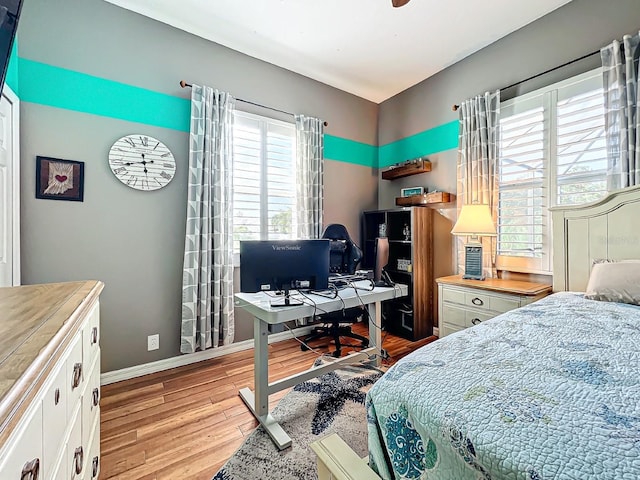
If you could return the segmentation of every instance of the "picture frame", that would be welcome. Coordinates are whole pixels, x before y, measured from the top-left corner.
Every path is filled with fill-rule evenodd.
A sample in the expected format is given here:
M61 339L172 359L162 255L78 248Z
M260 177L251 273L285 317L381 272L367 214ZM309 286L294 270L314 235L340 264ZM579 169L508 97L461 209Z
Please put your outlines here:
M425 188L423 187L410 187L406 188L402 188L401 191L401 197L408 197L414 195L421 195L425 193Z
M36 198L41 199L76 201L83 202L84 190L84 162L68 160L42 156L36 156Z

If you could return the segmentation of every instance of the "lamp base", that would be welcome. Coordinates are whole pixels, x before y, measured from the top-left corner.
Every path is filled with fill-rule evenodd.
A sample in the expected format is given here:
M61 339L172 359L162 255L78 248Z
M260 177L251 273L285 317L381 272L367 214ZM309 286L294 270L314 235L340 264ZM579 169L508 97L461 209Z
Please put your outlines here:
M465 245L465 273L462 278L464 279L481 280L485 280L482 266L483 252L482 245L478 243L473 243Z

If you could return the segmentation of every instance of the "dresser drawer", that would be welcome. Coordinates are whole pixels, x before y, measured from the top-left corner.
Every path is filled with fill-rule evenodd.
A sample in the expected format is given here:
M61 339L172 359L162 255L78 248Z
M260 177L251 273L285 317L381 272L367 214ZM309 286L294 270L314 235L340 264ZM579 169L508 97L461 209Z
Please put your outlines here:
M87 322L83 328L83 362L87 367L91 365L99 349L100 329L100 325L99 304L96 304L90 314L89 314Z
M63 445L62 456L58 459L58 463L52 477L44 477L46 478L50 478L53 480L67 480L67 474L68 470L66 456L66 445Z
M82 349L82 336L80 331L74 338L66 364L67 379L66 386L69 392L67 407L67 418L70 419L73 412L82 393L84 371Z
M85 389L82 400L82 444L86 446L91 438L93 426L99 413L100 389L100 360L99 356L95 359L91 373L88 376Z
M5 480L20 480L23 478L29 478L29 471L33 472L37 469L39 473L37 478L42 478L43 460L42 429L42 404L39 402L33 414L26 424L25 428L20 430L17 434L17 438L13 441L10 449L4 459L0 459L0 479Z
M97 419L94 430L96 430L92 438L89 448L89 454L87 458L87 465L85 469L85 480L95 480L99 477L101 457L100 454L100 438L99 419Z
M44 394L42 402L43 414L43 425L42 429L43 449L43 454L47 460L41 467L41 478L51 478L54 465L52 460L58 458L58 451L65 445L61 444L67 425L67 406L70 389L67 383L67 376L66 363L63 359L56 367L53 374L54 378L53 382Z
M84 478L84 470L85 456L87 455L86 446L82 444L82 432L81 409L79 409L75 412L71 432L68 439L65 458L68 474L67 478L73 480L78 480Z

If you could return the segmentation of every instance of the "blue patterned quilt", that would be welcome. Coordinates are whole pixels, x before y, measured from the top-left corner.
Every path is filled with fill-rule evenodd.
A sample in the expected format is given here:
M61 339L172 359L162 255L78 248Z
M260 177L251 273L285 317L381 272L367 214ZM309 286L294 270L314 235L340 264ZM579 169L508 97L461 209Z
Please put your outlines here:
M640 307L588 300L576 293L557 293L528 306L509 312L477 326L443 338L412 353L393 366L372 388L367 397L370 464L384 479L491 480L593 479L640 480Z

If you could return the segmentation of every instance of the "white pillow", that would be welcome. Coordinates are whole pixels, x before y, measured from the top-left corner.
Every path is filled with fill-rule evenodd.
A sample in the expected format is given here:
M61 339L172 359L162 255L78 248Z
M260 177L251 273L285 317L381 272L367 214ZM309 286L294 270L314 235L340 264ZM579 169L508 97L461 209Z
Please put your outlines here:
M640 306L640 262L636 261L620 261L622 262L604 263L597 263L593 265L585 294L585 298L595 300L634 304Z

